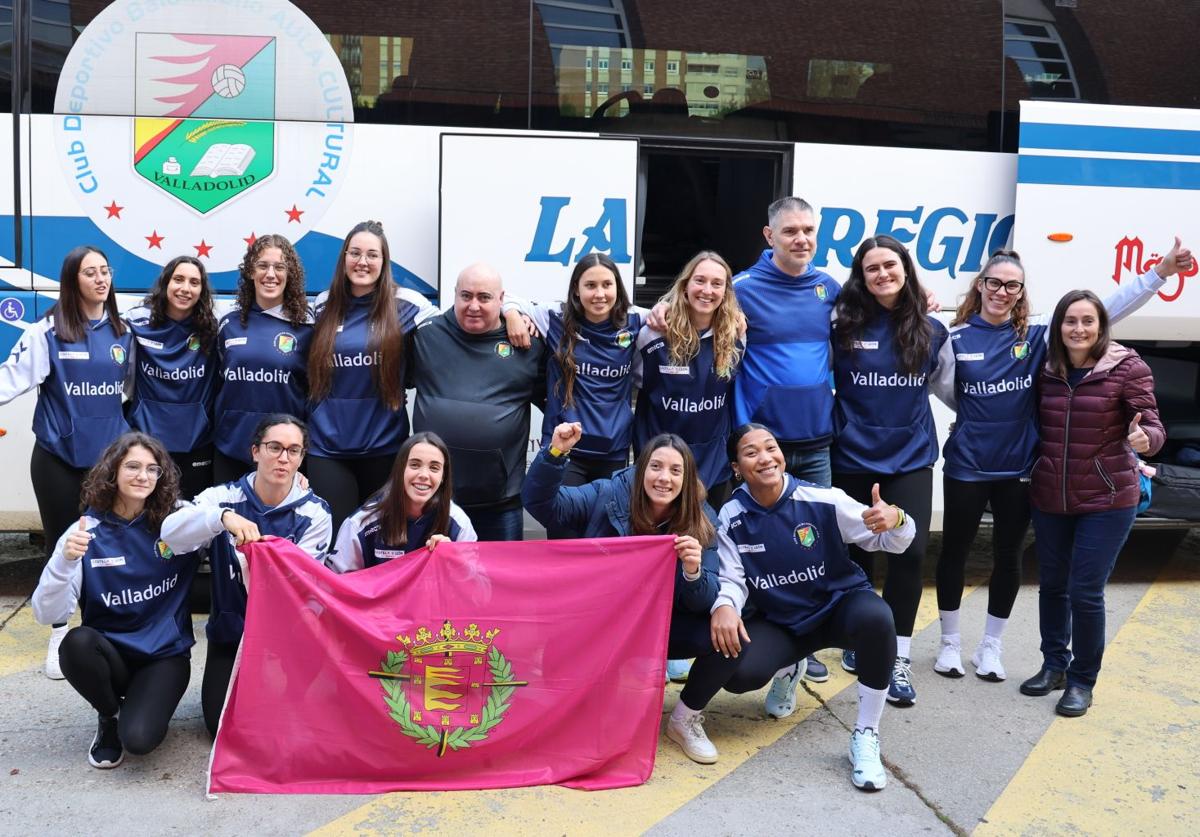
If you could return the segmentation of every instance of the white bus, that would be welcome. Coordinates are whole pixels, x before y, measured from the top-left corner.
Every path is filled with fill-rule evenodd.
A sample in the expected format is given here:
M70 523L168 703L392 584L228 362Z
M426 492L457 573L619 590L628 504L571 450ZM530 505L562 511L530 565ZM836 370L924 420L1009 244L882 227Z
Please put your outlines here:
M165 260L184 253L204 259L218 291L232 291L247 240L272 231L296 242L313 295L325 287L344 231L366 217L383 221L400 281L442 302L459 268L478 259L498 265L509 288L537 301L560 297L573 262L594 249L613 256L639 303L652 303L694 251L716 248L739 270L757 259L767 203L785 194L801 194L819 210L817 266L842 279L864 236L887 231L910 245L925 281L949 309L994 248L1015 245L1027 262L1034 310L1047 312L1064 290L1084 285L1101 292L1144 270L1179 236L1200 251L1200 117L1193 34L1200 26L1200 6L1155 0L1098 4L1042 0L923 3L920 17L894 3L812 4L767 0L753 4L617 0L462 1L447 5L266 0L119 0L111 5L77 0L0 0L0 357L54 301L61 258L76 243L98 244L116 269L117 289L132 302L144 292ZM1200 279L1179 276L1119 329L1154 365L1171 448L1200 442ZM8 468L0 490L0 530L35 530L39 524L27 471L33 394L0 408L0 454ZM1126 37L1139 19L1155 31L1152 49L1129 48ZM937 407L942 439L951 416Z

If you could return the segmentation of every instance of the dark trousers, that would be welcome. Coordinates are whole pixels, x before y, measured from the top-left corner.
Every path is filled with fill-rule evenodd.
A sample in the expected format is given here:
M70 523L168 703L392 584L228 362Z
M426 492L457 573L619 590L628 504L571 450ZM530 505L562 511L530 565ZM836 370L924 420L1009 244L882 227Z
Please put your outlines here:
M156 659L139 659L123 653L101 633L87 626L79 626L68 632L60 647L59 656L62 672L71 686L103 716L118 716L118 732L125 750L140 755L153 751L165 738L169 721L187 688L190 676L190 660L186 654Z
M1032 510L1039 564L1039 610L1042 652L1046 669L1066 672L1069 685L1093 688L1100 670L1105 640L1105 614L1104 589L1134 521L1136 508L1128 508L1076 515L1059 515Z
M35 443L31 454L30 465L31 480L43 529L46 561L49 561L58 540L67 529L76 526L81 515L81 487L88 470L74 468L58 457ZM53 626L58 628L67 623L63 622Z
M988 614L1005 620L1009 617L1021 584L1021 547L1030 523L1028 483L1018 479L983 481L963 481L944 476L943 544L936 571L938 609L950 611L959 610L963 590L965 565L986 506L990 503L993 520L992 540L993 564L989 587Z
M728 501L731 496L735 486L732 480L726 480L716 484L707 490L707 494L706 501L714 510L719 512L720 508Z
M612 459L600 459L571 457L566 465L562 485L573 487L585 485L595 480L611 478L613 474L627 465L628 458ZM547 527L547 538L552 539L580 538L579 533L568 527Z
M829 447L818 448L804 447L802 443L779 442L779 446L785 457L785 470L797 478L825 487L831 486L831 472Z
M213 485L220 485L236 481L246 474L256 469L256 465L251 461L244 461L227 456L219 450L215 450L213 461Z
M667 658L673 660L685 660L712 653L714 649L711 638L710 617L708 613L697 613L679 610L673 610L671 617Z
M495 505L464 507L464 511L472 523L479 541L523 541L523 530L524 522L523 511L518 498L515 506L509 501Z
M899 506L914 522L916 533L911 545L901 554L886 553L887 574L882 597L892 609L898 636L911 637L922 593L922 567L928 542L932 504L932 468L917 471L899 474L834 474L834 484L860 503L871 505L871 487L877 482L880 486L880 496L885 502ZM879 553L868 553L856 546L849 545L849 556L864 569L868 578L874 583L875 563Z
M209 640L201 691L202 710L205 724L210 736L215 737L229 684L239 644L215 642Z
M834 607L829 617L807 634L797 635L786 628L760 617L752 617L744 624L751 641L743 644L740 656L726 658L709 646L708 652L696 659L681 694L682 703L694 710L702 710L721 689L738 694L758 690L768 683L779 669L797 662L821 649L832 647L849 649L855 652L859 682L870 688L883 689L889 686L896 655L896 632L891 610L885 602L872 591L860 590L844 595Z
M208 443L189 452L171 452L172 459L180 471L180 499L190 500L209 487L213 485L213 469L214 447Z
M343 521L350 516L372 495L387 483L395 461L395 454L338 459L312 455L307 458L307 473L312 490L329 504L331 508L333 531L336 535Z

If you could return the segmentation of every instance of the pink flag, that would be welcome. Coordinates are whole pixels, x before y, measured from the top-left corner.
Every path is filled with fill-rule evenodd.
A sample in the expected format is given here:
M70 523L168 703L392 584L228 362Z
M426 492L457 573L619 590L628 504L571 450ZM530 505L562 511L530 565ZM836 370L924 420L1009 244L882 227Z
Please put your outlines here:
M379 793L404 790L478 789L551 784L594 790L642 784L652 773L662 708L664 669L676 562L672 537L630 537L568 541L496 543L441 543L433 553L421 550L377 567L345 575L334 574L286 540L273 539L243 547L249 559L249 604L239 662L211 756L209 792L300 793Z

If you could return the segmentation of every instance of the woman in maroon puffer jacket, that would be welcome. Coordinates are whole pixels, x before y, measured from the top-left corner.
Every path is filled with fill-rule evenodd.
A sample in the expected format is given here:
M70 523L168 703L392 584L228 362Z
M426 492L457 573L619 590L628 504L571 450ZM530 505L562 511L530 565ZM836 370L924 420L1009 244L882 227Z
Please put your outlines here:
M1040 453L1032 472L1031 498L1040 576L1039 606L1043 667L1020 687L1022 694L1039 696L1066 687L1055 709L1062 716L1084 715L1092 701L1092 689L1100 669L1104 643L1104 587L1133 523L1140 494L1135 454L1157 453L1166 439L1157 411L1151 370L1134 351L1111 341L1107 313L1098 297L1086 289L1068 292L1057 304L1050 327L1048 360L1039 378L1041 435Z

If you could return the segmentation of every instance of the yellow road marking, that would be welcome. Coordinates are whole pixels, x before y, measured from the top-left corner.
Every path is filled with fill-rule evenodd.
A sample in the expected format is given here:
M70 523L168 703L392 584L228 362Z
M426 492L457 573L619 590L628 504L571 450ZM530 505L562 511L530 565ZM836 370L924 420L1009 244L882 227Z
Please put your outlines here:
M31 608L26 604L8 621L0 632L0 677L40 668L44 663L50 628L46 626L39 625L34 621ZM73 617L71 625L78 624L78 614Z
M1195 834L1200 818L1200 763L1194 754L1200 738L1200 704L1196 697L1196 649L1200 644L1200 581L1196 568L1179 559L1167 565L1109 645L1094 695L1095 704L1083 718L1056 718L976 830L977 835L1066 833L1077 834ZM1046 712L1052 712L1055 698L1046 697Z

